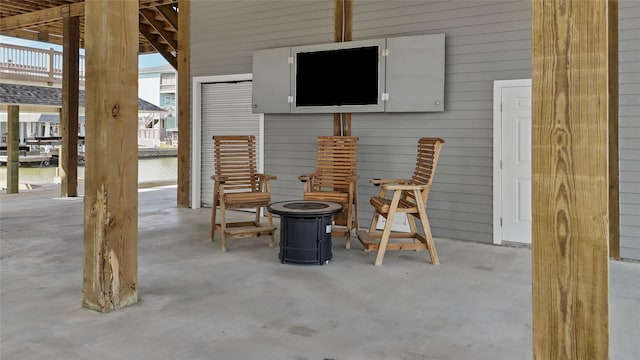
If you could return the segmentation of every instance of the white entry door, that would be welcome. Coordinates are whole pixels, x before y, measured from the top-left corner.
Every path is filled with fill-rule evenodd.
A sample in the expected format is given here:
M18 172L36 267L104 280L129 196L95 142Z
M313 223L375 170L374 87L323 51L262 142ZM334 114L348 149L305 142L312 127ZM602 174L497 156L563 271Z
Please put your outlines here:
M494 115L494 242L499 244L503 241L531 244L531 85L530 80L513 80L511 81L496 81L494 88L494 104L497 108Z

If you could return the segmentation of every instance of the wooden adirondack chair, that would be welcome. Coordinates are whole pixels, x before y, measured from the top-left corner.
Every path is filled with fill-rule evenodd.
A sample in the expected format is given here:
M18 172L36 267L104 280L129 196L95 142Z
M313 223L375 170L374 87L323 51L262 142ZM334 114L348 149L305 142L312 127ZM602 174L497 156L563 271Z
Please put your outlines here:
M226 238L242 238L258 236L270 236L269 246L274 246L274 228L271 213L267 212L268 224L260 223L260 210L271 202L270 185L269 181L277 178L275 176L257 173L256 166L256 143L255 136L214 136L215 168L215 175L210 177L214 182L213 206L211 221L210 240L214 240L215 232L220 231L223 252L227 250ZM248 208L256 208L255 221L228 222L226 218L226 209L245 209ZM220 222L216 222L216 210L220 206Z
M356 171L357 137L349 136L322 136L317 138L317 155L315 172L299 176L300 180L304 183L304 200L319 200L337 203L344 205L343 216L338 215L334 217L335 224L332 228L332 235L344 236L346 249L350 249L350 238L352 227L358 228L357 179Z
M415 171L411 179L371 179L370 183L381 187L378 196L371 197L370 202L375 209L369 231L357 231L357 235L365 250L378 250L375 265L381 265L385 254L385 250L417 250L428 249L433 265L439 264L439 260L427 217L426 208L429 192L437 164L443 140L439 138L420 138L418 144L418 151ZM406 213L411 232L391 232L394 216L398 213ZM375 230L380 216L386 218L385 226L382 232ZM419 233L414 218L418 218L422 224L423 234ZM412 239L414 242L389 242L390 238L399 239ZM386 197L388 191L392 197Z

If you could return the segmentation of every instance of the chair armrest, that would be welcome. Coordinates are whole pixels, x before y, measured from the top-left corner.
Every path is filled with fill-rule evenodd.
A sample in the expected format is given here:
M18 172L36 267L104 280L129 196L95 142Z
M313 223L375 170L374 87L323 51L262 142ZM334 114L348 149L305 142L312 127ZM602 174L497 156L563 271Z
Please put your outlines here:
M369 182L375 186L379 186L383 184L406 184L410 182L412 180L408 179L370 179Z
M228 178L227 176L215 175L214 175L210 177L210 179L216 181L220 183L225 183Z
M259 176L258 177L264 180L276 180L277 178L276 176L269 174L261 174L259 173L255 175Z
M302 182L306 182L310 180L311 179L316 176L316 173L309 173L307 174L301 175L297 178Z
M399 184L383 184L383 188L387 190L422 190L426 189L430 187L430 185L419 185Z
M352 182L357 182L360 177L359 175L355 174L351 176L350 175L349 180Z

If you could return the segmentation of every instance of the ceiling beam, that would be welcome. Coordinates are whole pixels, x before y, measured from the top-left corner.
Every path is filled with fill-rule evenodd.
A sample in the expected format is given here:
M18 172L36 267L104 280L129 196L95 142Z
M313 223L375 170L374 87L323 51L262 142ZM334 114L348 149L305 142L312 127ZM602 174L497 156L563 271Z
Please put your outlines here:
M174 8L172 5L164 5L162 6L158 6L156 9L162 14L169 24L173 27L175 31L178 31L178 13Z
M177 41L175 38L174 33L166 30L164 26L164 23L155 19L156 12L150 9L139 9L140 13L147 21L158 33L172 48L175 52L177 49Z
M51 22L60 20L67 16L73 17L84 15L84 2L79 2L66 5L45 9L8 17L0 18L0 31L14 30L27 28L44 24Z
M178 0L140 0L139 3L139 7L140 9L164 6L171 6L178 3Z
M149 25L140 22L139 27L139 31L149 42L169 63L173 68L177 70L177 61L176 56L167 49L167 45L163 44L159 41L159 36L152 33Z
M13 37L28 40L45 42L53 44L62 45L62 37L50 35L49 33L36 31L29 31L21 30L17 29L17 30L0 31L0 35Z
M140 42L139 47L139 54L148 54L155 53L158 51L147 41L146 40L146 39L143 35L145 42Z

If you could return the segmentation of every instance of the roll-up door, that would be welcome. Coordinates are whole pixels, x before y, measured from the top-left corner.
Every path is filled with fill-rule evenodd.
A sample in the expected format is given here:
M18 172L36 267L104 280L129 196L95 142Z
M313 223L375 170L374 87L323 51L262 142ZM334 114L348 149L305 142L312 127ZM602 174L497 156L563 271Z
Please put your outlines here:
M263 171L263 161L262 114L252 114L252 81L247 81L234 82L203 83L201 90L201 201L202 207L212 207L213 182L210 178L214 173L214 153L212 137L216 135L256 135L258 147L257 152L258 167L259 171Z

